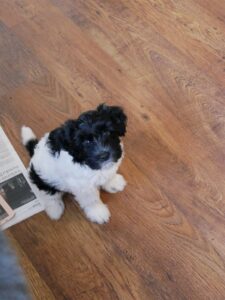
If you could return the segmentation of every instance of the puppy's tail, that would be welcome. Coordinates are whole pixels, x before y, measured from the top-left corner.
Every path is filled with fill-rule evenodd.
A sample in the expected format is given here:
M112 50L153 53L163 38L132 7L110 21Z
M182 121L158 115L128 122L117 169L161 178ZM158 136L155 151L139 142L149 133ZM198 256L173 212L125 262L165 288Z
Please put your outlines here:
M32 157L34 153L35 148L38 142L38 140L36 136L32 130L31 128L24 126L21 129L21 136L23 145L25 146L30 156Z

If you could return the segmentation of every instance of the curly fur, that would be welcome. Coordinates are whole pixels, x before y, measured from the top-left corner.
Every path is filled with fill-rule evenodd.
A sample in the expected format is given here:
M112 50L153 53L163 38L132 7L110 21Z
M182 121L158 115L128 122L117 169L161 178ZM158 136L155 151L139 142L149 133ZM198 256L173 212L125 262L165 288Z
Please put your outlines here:
M66 192L72 193L88 218L92 221L99 223L103 223L109 220L110 214L106 205L102 203L99 193L100 187L109 192L113 192L122 191L126 184L125 180L121 175L116 174L123 157L123 146L120 138L126 134L126 128L127 118L122 109L116 106L109 106L102 104L95 110L89 111L81 114L79 118L75 120L69 120L60 127L48 133L38 142L34 134L30 128L26 127L22 127L22 139L30 154L33 155L30 162L29 172L31 180L43 193L43 203L49 216L54 219L59 219L63 212L64 206L61 199L61 193Z

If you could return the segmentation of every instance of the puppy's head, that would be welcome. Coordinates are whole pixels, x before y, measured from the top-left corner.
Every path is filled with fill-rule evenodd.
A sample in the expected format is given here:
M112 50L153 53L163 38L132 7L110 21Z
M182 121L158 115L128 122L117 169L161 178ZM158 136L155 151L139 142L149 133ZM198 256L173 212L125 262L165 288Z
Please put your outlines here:
M126 128L127 118L121 107L113 106L108 106L104 104L100 104L96 110L86 112L80 115L80 116L75 122L75 127L72 138L73 142L74 152L75 159L81 163L87 165L93 169L100 169L110 163L118 161L122 154L122 151L120 142L120 138L126 134Z

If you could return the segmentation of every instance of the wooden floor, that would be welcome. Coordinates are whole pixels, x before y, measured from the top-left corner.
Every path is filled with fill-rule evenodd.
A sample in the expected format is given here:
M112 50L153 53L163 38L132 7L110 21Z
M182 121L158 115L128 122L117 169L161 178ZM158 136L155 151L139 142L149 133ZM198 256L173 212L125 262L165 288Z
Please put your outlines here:
M66 199L66 212L59 222L51 221L42 213L12 228L8 233L18 251L35 299L45 300L58 299L74 300L89 299L104 300L113 299L160 299L225 300L225 2L220 0L68 0L2 0L0 10L0 122L26 165L29 159L20 141L19 132L22 124L30 125L39 136L69 118L78 116L80 112L94 107L101 102L123 105L129 117L128 133L125 139L126 157L121 169L129 184L124 192L116 195L102 194L103 199L110 207L112 218L109 224L101 226L89 223L70 198Z

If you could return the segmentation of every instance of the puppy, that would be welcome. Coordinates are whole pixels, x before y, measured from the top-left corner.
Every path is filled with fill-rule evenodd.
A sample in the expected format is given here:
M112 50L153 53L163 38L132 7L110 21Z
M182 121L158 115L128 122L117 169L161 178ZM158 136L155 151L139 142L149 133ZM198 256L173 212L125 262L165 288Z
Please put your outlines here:
M31 159L28 170L31 181L38 189L46 212L50 218L56 220L60 218L64 210L64 204L62 200L62 196L64 192L68 192L74 195L75 198L89 220L101 224L109 221L110 216L110 212L107 206L101 200L99 191L102 189L111 193L122 191L126 184L125 178L117 172L124 155L121 137L125 135L126 131L127 117L120 107L101 104L94 110L88 111L80 115L79 119L73 120L69 120L60 127L46 134L39 142L31 129L28 127L23 126L21 131L22 141L31 156Z

